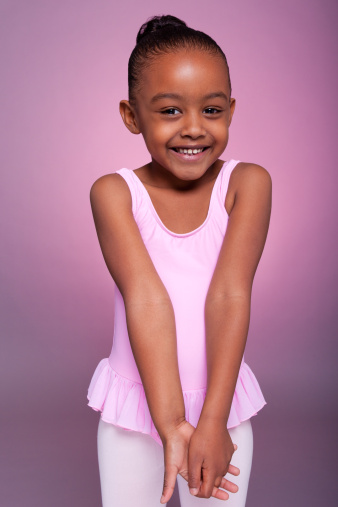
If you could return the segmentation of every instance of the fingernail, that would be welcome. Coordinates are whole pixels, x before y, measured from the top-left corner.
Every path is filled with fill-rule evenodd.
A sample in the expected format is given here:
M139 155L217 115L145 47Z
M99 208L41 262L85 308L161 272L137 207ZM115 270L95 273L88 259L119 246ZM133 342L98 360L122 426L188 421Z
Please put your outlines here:
M164 495L162 495L160 501L162 503L164 499Z
M198 489L196 488L189 488L189 490L192 495L196 495L198 493Z

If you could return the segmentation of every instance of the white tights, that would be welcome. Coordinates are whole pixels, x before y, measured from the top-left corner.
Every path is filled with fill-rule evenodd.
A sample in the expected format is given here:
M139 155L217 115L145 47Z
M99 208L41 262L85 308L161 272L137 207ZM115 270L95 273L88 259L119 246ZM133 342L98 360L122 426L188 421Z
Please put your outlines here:
M138 432L125 430L117 426L105 422L100 418L98 427L97 440L99 469L103 507L163 507L168 504L160 504L163 485L164 471L163 449L151 436ZM235 493L228 492L230 498L223 504L222 500L211 497L207 499L195 497L190 494L187 482L178 474L177 479L181 507L220 507L224 504L228 507L245 507L252 462L253 450L253 436L251 423L250 419L242 422L239 426L228 429L232 442L238 446L232 457L231 464L240 468L240 476L235 476L228 473L225 477L239 486L239 490Z

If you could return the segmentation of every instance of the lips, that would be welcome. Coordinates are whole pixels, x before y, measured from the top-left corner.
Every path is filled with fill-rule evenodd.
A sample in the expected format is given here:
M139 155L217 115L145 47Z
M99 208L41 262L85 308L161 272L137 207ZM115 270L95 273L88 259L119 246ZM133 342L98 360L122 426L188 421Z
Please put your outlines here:
M207 149L209 147L204 146L200 146L194 145L196 146L190 146L174 147L170 149L174 150L177 153L189 155L195 155L201 153Z
M204 157L205 152L211 147L201 146L186 146L184 147L175 147L171 148L172 151L175 156L176 157L182 160L189 161L193 162L198 160Z

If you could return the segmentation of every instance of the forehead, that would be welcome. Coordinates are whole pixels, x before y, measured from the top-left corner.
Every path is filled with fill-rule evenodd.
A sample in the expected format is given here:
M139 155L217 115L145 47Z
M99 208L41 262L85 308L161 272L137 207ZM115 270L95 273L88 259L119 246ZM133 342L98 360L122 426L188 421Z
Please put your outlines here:
M143 99L151 99L152 96L159 93L168 93L179 94L186 97L195 97L202 96L221 91L229 98L229 87L227 67L222 57L216 54L201 50L181 50L173 53L162 54L150 59L142 70L142 74L140 77L140 93Z

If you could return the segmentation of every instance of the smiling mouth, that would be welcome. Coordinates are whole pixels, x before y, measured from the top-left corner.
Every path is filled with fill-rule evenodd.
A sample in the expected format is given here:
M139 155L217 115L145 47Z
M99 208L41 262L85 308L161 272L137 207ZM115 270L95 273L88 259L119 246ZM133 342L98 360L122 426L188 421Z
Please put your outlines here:
M207 149L208 149L208 147L205 147L201 148L170 148L173 150L178 153L188 155L195 155L201 153Z

